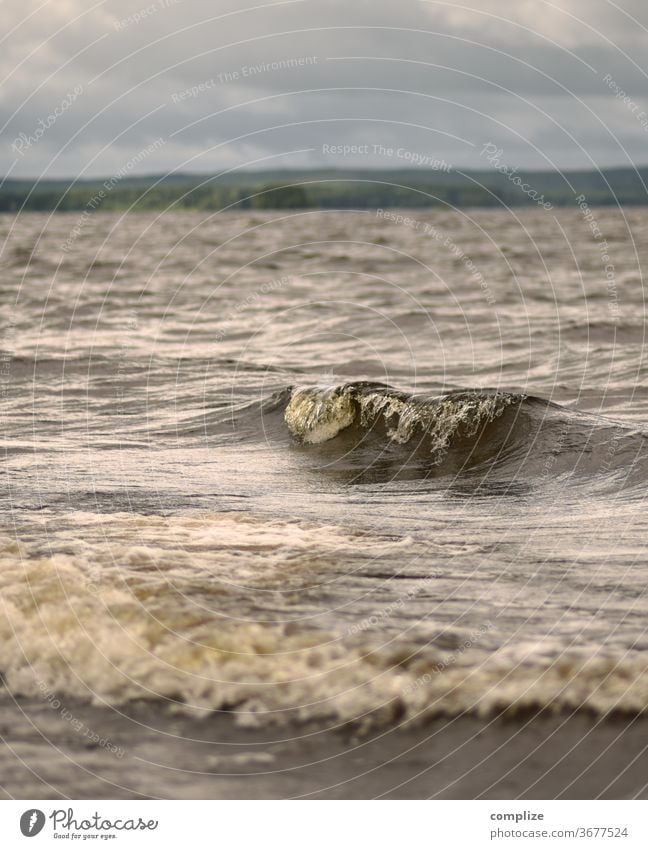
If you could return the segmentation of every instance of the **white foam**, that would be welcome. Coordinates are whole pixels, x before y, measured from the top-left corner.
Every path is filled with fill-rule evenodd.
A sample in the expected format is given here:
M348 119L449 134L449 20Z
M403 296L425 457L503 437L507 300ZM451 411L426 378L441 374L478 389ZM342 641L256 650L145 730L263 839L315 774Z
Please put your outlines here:
M486 716L496 711L530 708L646 711L648 707L648 659L643 653L588 649L563 653L558 643L516 645L496 650L478 641L464 652L440 644L414 645L406 635L384 639L379 630L321 631L300 620L289 624L255 621L253 612L241 607L235 583L224 581L227 574L236 579L253 574L272 591L291 587L286 577L290 570L306 570L318 556L328 556L330 564L360 550L386 551L392 543L328 526L262 520L258 517L229 514L192 519L124 515L116 517L86 517L77 529L78 553L44 557L6 537L0 543L0 667L11 693L38 697L53 693L119 704L138 698L180 699L184 710L205 712L234 705L240 723L357 721L371 713L371 722L390 722L400 716L412 718L469 711Z
M322 443L334 438L344 429L352 425L356 418L357 410L353 399L349 393L340 392L335 389L323 391L305 388L294 392L284 414L285 421L292 433L307 443L314 444Z

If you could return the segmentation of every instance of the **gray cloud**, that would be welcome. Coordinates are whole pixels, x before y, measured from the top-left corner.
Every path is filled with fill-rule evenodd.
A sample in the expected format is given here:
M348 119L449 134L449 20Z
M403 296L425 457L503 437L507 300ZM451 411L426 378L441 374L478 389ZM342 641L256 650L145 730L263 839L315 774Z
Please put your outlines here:
M529 1L473 0L473 5L432 0L315 0L251 5L247 12L235 0L137 0L107 0L92 7L77 0L52 0L41 8L32 0L2 9L7 22L0 58L2 142L0 170L13 176L100 176L112 174L157 137L165 143L138 165L141 173L176 170L211 171L252 164L294 166L400 166L408 163L374 151L373 144L443 159L458 167L484 167L478 152L488 140L503 148L507 164L523 167L586 167L646 162L647 129L641 113L648 110L646 56L648 11L640 0L585 0ZM369 152L343 156L327 154L323 145L369 145ZM84 90L57 118L56 114L76 85ZM17 139L32 139L20 150Z

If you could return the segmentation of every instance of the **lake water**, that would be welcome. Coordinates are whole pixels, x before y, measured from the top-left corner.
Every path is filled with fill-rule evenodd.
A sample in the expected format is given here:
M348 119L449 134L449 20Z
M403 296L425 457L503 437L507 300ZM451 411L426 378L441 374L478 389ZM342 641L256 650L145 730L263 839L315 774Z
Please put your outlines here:
M538 707L637 712L648 709L648 605L646 579L648 445L644 430L648 407L645 355L646 307L641 270L648 257L648 210L567 210L230 213L24 215L0 217L3 534L1 541L0 672L13 695L78 697L116 706L141 697L195 712L234 711L241 725L268 725L304 721L326 728L349 722L372 725L467 711L483 715Z

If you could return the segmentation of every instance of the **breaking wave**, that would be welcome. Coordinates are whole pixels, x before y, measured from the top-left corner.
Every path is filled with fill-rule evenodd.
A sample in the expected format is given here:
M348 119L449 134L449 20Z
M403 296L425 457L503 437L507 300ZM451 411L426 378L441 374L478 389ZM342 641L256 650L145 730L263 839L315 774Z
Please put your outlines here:
M353 425L368 429L383 425L390 440L405 445L417 434L425 436L431 453L438 455L444 451L455 436L474 437L482 427L498 418L512 405L519 406L528 396L503 392L457 392L435 399L420 399L378 384L364 383L353 383L327 389L309 388L298 388L293 393L284 414L285 420L291 432L305 443L317 444L334 438L343 430Z
M400 463L411 472L415 464L419 474L468 473L478 470L526 479L567 475L579 478L585 476L616 477L617 482L643 482L648 472L645 433L629 425L564 407L544 399L520 393L492 390L457 391L434 397L410 395L382 384L358 382L329 387L297 387L283 400L285 425L298 443L348 458L355 456L365 464L391 457L391 471Z

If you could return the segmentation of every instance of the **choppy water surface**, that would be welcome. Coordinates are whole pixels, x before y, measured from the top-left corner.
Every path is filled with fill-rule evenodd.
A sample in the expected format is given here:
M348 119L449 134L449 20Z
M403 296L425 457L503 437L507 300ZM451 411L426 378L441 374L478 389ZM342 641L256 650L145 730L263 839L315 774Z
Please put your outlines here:
M536 706L641 711L648 708L645 490L648 477L648 395L644 362L645 308L641 270L647 255L648 210L593 210L598 230L577 210L456 212L362 213L95 215L78 228L76 215L2 217L2 493L5 533L1 543L0 670L13 694L58 693L120 704L137 697L169 700L187 710L233 709L242 723L396 722L403 718Z

